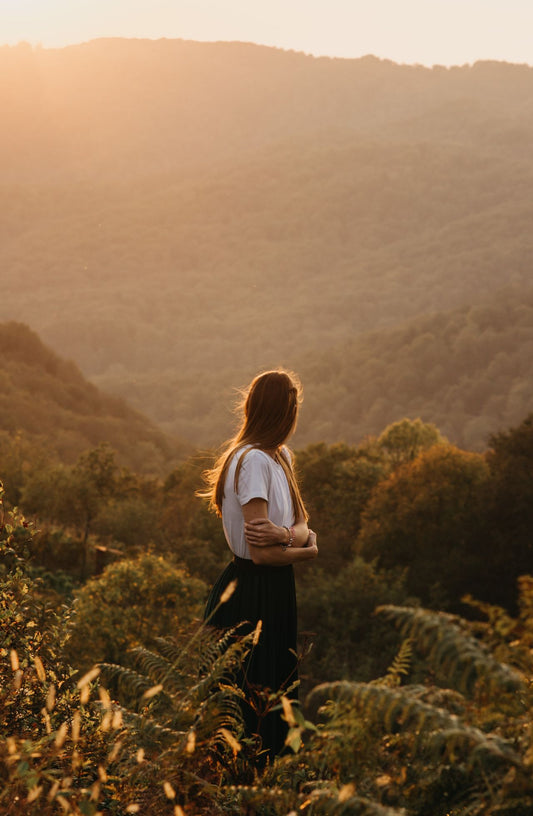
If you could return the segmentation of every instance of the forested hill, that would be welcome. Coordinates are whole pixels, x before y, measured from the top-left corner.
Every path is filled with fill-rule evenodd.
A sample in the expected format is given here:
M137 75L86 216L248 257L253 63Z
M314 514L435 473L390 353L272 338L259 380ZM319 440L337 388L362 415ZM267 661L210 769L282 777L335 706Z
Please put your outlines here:
M455 68L407 66L369 56L354 60L321 58L243 43L198 43L179 40L140 40L104 39L62 49L34 49L25 45L0 48L0 98L4 122L0 139L3 172L18 180L22 171L31 180L76 174L86 178L95 174L151 174L236 159L275 144L309 140L327 146L334 134L345 133L406 141L447 141L485 145L506 153L511 144L514 151L529 152L533 122L531 106L533 71L526 66L487 62Z
M467 449L485 450L491 433L520 423L533 407L533 288L515 290L511 287L490 296L480 297L478 305L432 313L408 320L396 327L356 335L325 350L295 356L290 360L303 379L305 396L294 444L298 448L315 441L358 443L364 436L380 434L387 425L405 416L434 423L451 442ZM133 406L142 406L164 426L177 436L200 440L209 433L212 444L223 439L232 431L232 417L221 406L230 406L234 397L224 372L214 372L197 381L174 370L164 373L148 372L132 381L125 376L118 386ZM246 384L234 371L230 384ZM102 376L102 383L110 388L113 383ZM196 414L191 413L191 405L199 406Z
M360 333L385 330L429 313L475 307L480 300L511 284L518 292L530 287L533 255L533 152L533 68L488 62L451 69L399 65L371 57L355 60L326 59L239 43L202 44L179 41L102 40L64 49L0 48L0 100L3 118L0 133L0 319L25 321L59 354L67 353L96 384L135 400L135 407L202 446L219 440L229 386L244 384L257 369L282 364L298 368L301 360L337 349Z
M104 394L84 378L75 364L61 358L45 346L26 325L12 322L0 324L0 442L6 434L12 437L20 432L26 439L40 441L49 452L66 462L72 462L83 452L102 443L108 443L117 451L120 462L144 473L162 473L189 451L186 447L167 437L153 426L148 420L126 405L124 401Z
M503 291L475 306L427 315L407 322L398 328L365 334L302 362L300 368L304 381L308 384L302 413L303 439L346 440L354 443L366 434L378 434L387 424L405 416L435 423L452 442L468 449L485 450L491 433L521 422L533 407L533 288L528 291Z

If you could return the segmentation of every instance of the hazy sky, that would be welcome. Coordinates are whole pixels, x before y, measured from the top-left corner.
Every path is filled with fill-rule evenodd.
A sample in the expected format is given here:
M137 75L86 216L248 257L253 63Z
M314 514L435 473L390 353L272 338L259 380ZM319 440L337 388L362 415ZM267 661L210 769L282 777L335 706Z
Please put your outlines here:
M402 62L432 64L462 64L480 59L494 59L533 64L533 0L0 0L0 43L14 44L22 40L46 46L59 46L104 36L249 41L321 55L356 57L370 53Z

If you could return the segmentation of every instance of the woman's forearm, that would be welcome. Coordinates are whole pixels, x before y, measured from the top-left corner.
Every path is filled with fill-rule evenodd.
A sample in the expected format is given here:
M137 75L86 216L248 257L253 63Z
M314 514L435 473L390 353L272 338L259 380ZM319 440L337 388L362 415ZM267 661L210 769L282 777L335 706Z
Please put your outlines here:
M301 561L309 559L309 554L306 547L288 547L284 549L280 546L257 547L249 546L251 556L254 563L259 564L276 566L280 566L297 563Z
M292 528L294 532L294 536L293 547L306 547L309 537L309 530L307 522L303 520L294 524Z
M277 545L278 546L259 546L249 545L249 549L252 560L256 564L279 566L296 563L313 559L317 557L318 551L316 540L316 533L309 531L306 547Z
M302 520L289 527L277 525L267 518L255 518L245 521L245 536L248 545L261 546L268 546L289 545L292 547L306 547L309 536L309 529L306 521Z

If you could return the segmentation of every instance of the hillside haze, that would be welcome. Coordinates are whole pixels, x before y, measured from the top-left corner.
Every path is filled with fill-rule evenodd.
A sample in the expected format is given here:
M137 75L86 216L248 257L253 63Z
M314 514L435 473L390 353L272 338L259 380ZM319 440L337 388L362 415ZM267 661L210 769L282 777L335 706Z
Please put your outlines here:
M74 364L63 359L42 343L36 334L22 323L0 323L0 461L6 449L16 450L25 446L26 441L40 445L53 457L70 464L81 454L104 443L110 444L117 453L119 464L126 465L141 473L162 474L189 453L188 447L166 436L142 415L132 409L121 399L104 394L86 380ZM14 446L9 440L15 440Z
M309 359L346 354L345 343L368 332L385 331L436 312L470 308L510 286L518 300L531 284L533 151L533 68L487 62L453 69L398 65L371 57L355 60L319 58L241 43L204 44L179 41L102 40L58 50L0 48L0 95L4 124L1 132L0 319L25 320L56 350L73 358L96 383L128 398L163 425L198 444L211 444L229 433L229 386L243 384L258 368L281 364L313 371ZM318 415L311 426L301 428L302 438L337 438L335 423ZM353 428L380 431L363 403L354 402ZM331 363L355 389L362 363L358 352L353 370ZM413 410L427 402L422 381L407 407L398 399L397 410ZM456 436L484 407L470 402ZM479 426L485 432L507 418L500 413Z

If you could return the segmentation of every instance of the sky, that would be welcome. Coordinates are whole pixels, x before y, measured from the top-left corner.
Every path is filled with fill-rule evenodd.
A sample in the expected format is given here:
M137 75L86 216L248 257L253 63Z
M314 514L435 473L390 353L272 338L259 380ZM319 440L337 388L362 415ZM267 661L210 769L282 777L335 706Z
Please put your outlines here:
M235 40L259 43L313 54L354 58L369 54L405 63L460 65L486 59L533 64L533 0L0 0L0 44L14 44L23 41L48 47L59 47L100 37L179 38L204 41Z

